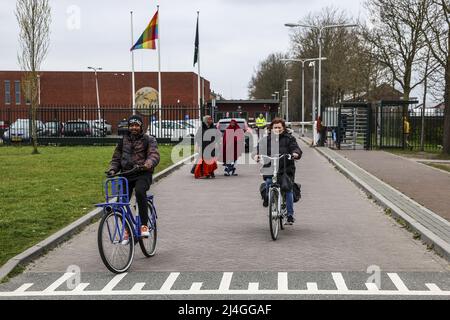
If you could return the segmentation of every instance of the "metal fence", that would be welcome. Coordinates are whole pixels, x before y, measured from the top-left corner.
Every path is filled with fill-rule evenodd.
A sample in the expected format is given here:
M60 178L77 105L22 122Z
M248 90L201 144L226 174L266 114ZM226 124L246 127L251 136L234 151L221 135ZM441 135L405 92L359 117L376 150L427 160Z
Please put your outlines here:
M440 150L442 146L444 127L444 111L439 109L424 109L422 117L422 110L411 107L415 101L382 101L376 104L360 103L344 103L334 107L325 108L322 114L322 139L321 144L332 148L357 150L358 149L400 149L421 150L434 152Z
M128 129L127 118L134 113L131 107L109 106L100 108L89 106L40 106L37 111L36 124L38 144L114 144ZM200 111L198 107L186 106L164 106L160 108L156 107L144 108L136 107L136 113L142 117L144 122L144 131L149 134L155 136L160 143L176 143L183 139L193 137L201 123L200 119L201 115L208 114L209 110L205 108ZM31 134L32 120L30 108L18 107L0 109L0 138L4 144L31 143Z

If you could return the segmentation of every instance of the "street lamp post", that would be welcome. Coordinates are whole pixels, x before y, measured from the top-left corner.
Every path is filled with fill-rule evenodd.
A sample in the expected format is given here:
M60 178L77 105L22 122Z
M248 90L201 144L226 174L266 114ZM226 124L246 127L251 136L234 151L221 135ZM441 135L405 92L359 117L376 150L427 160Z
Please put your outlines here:
M40 107L41 101L41 90L40 75L37 75L38 83L38 104Z
M99 122L101 119L100 106L99 97L98 80L97 74L97 70L102 70L102 68L100 67L88 67L88 69L94 70L95 74L96 88L97 104L98 112L98 116Z
M322 36L323 30L331 28L348 27L356 27L359 25L355 24L347 24L333 25L317 26L302 24L288 23L284 26L293 28L294 27L303 27L317 29L319 30L319 82L318 87L319 85L318 92L318 110L319 116L321 113L321 70L322 62L321 64L322 58Z
M286 91L285 89L286 95L286 121L289 122L289 82L290 82L294 81L291 79L287 79L286 82Z
M306 62L310 62L315 64L315 61L319 60L319 61L328 59L324 57L321 58L301 59L281 59L281 61L288 62L301 62L302 64L302 136L304 136L304 124L305 120L304 116L305 112L304 88L304 84L305 72L304 74L305 68L305 64ZM314 80L313 97L313 101L315 101L315 72L314 74ZM313 122L315 119L315 107L313 102Z

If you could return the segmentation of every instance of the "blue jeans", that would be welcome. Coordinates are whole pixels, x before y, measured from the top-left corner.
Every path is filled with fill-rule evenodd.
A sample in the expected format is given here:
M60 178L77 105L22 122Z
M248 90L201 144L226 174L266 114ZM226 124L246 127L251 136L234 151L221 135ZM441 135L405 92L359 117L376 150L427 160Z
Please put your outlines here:
M286 192L286 202L287 212L288 216L293 216L294 214L294 198L293 191L289 191L291 192ZM272 184L273 183L272 178L268 178L265 180L266 188L266 193L268 197L269 189Z

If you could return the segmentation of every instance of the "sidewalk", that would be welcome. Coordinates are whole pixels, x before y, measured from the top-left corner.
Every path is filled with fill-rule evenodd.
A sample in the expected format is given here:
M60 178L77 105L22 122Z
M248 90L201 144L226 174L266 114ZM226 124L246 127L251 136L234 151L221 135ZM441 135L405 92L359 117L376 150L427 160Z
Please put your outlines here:
M448 260L450 260L450 223L443 218L450 219L450 175L438 171L416 162L381 151L335 151L325 148L316 149L331 162L345 175L371 195L380 203L391 210L393 215L402 219L411 230L419 234L424 242L433 247Z

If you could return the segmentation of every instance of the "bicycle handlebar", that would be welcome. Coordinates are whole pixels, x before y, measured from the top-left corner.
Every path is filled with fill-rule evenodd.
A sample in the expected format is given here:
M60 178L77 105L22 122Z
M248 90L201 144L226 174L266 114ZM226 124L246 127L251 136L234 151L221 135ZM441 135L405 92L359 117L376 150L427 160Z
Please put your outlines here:
M285 157L287 157L289 161L290 160L294 159L294 156L290 154L283 154L283 155L275 157L271 157L263 155L259 155L259 157L271 160L280 160Z
M111 178L118 177L133 173L137 172L139 169L139 168L137 165L130 170L117 173L113 175L108 175L109 172L105 172L105 173L107 176L107 178Z

